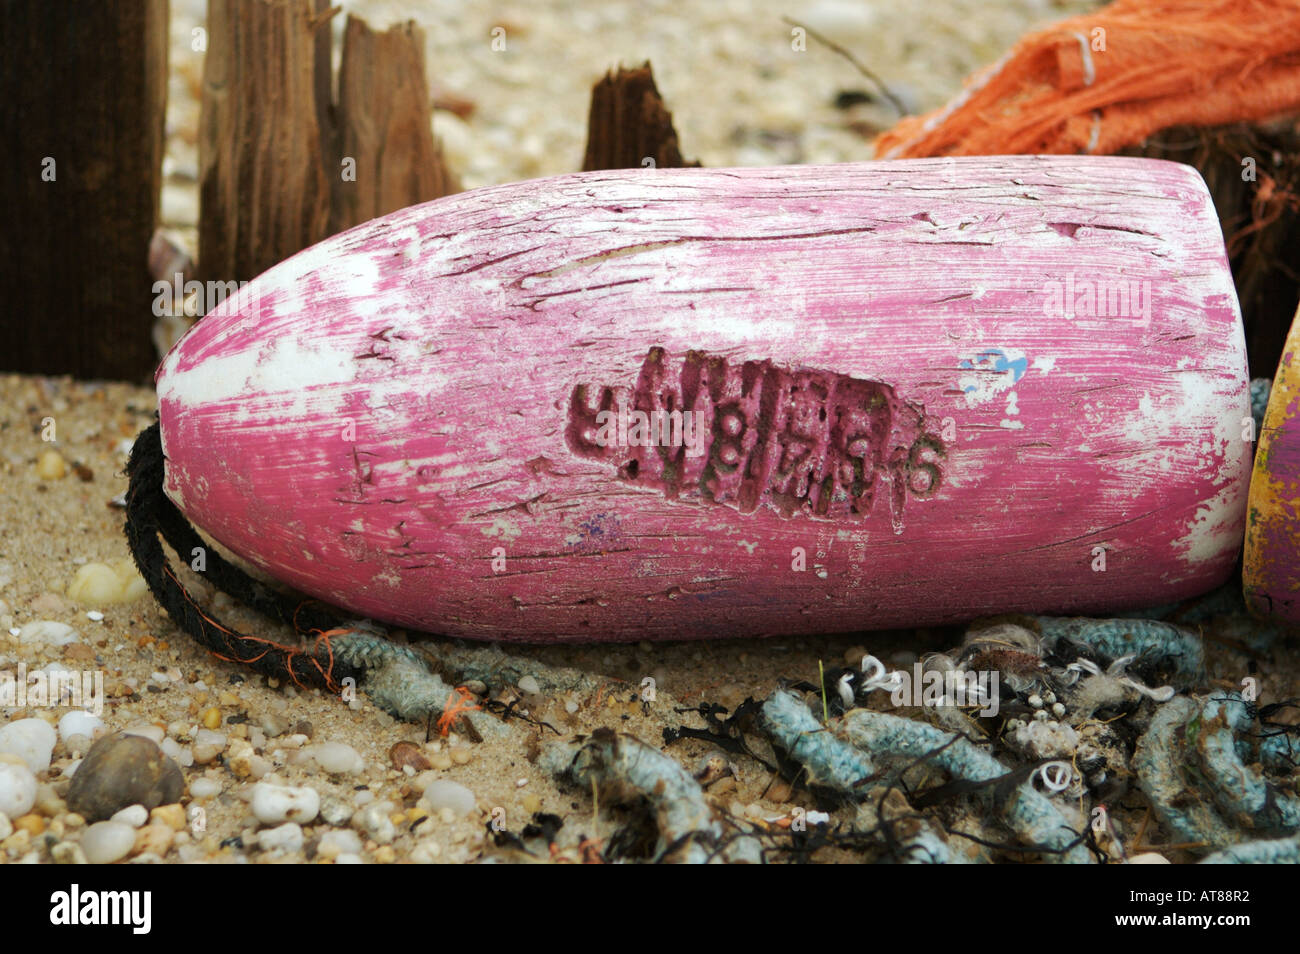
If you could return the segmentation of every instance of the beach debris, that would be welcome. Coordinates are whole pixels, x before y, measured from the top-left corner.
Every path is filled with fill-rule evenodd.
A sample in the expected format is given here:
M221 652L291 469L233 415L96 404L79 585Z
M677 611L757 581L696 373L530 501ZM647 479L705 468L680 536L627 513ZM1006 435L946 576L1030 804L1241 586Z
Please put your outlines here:
M633 736L602 729L585 738L571 743L551 742L544 749L538 762L554 774L566 778L577 788L595 791L600 799L622 804L642 804L650 811L657 835L652 854L653 861L696 864L712 862L761 863L762 846L758 839L743 831L728 836L722 822L717 818L698 782L674 759L650 747Z
M178 801L184 787L183 775L178 765L151 740L140 736L119 732L104 737L93 744L74 775L67 794L67 806L90 822L109 818L122 809L138 803L148 809Z
M1158 709L1136 747L1132 764L1140 787L1149 798L1158 819L1194 852L1226 847L1249 839L1252 833L1278 833L1300 829L1300 800L1266 775L1258 756L1257 708L1234 691L1201 697L1180 696ZM1267 760L1278 768L1277 754Z

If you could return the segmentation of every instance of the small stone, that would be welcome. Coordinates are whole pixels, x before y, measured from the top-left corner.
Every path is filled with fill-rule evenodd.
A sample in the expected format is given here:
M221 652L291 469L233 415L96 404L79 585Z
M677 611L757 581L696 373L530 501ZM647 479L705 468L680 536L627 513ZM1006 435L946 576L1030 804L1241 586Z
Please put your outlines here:
M201 721L205 728L212 730L218 729L221 724L221 710L217 707L211 707L204 711L201 717Z
M13 833L13 826L8 816L0 811L0 842L10 837Z
M150 813L151 822L166 825L174 831L180 831L186 828L186 817L184 808L178 802L155 807Z
M467 747L456 747L451 750L451 757L453 762L457 765L463 765L468 764L471 760L471 754Z
M347 823L353 814L353 809L340 799L331 796L323 799L320 810L320 817L327 823L333 826L339 826Z
M102 563L95 562L86 564L78 569L67 589L67 596L78 603L94 606L106 605L122 601L123 587L121 580L111 567Z
M452 758L450 752L444 750L438 752L432 753L429 758L431 768L444 771L450 769L453 764Z
M52 783L38 783L34 809L47 817L53 818L66 812L66 803Z
M1129 856L1127 860L1129 864L1170 864L1171 862L1161 854L1154 852L1146 852Z
M201 777L193 780L190 784L189 789L191 797L197 799L204 799L214 797L220 793L222 789L220 782L206 777Z
M207 764L215 760L225 749L228 739L226 734L206 729L200 729L196 734L191 748L193 760L197 764Z
M148 854L156 855L160 858L164 857L170 848L175 837L175 832L169 825L154 823L141 828L136 834L136 839L132 849L133 855Z
M331 829L321 836L317 849L317 856L330 861L345 853L358 854L362 851L362 842L360 836L354 831L347 829Z
M275 738L285 734L289 728L289 722L285 717L276 713L265 713L260 720L260 727L267 738Z
M237 778L248 778L251 773L251 762L255 755L253 747L251 743L242 739L236 738L231 742L226 760L227 765Z
M323 770L332 774L358 774L365 770L365 762L361 755L351 746L340 742L328 742L309 746L301 751Z
M41 816L34 813L29 813L14 820L12 824L15 829L25 831L34 838L44 833L46 829L47 825L46 819Z
M58 736L66 744L71 737L80 736L92 741L96 733L104 728L105 724L101 719L90 713L82 710L74 710L67 713L60 718L58 724Z
M408 766L416 773L427 770L432 767L429 759L418 745L409 741L399 741L390 748L388 755L393 766L400 771Z
M57 734L54 728L42 719L29 718L11 722L0 729L0 752L15 755L22 759L33 773L40 773L49 768L54 747L57 741Z
M121 809L138 803L148 809L178 801L184 786L181 770L154 742L142 737L117 733L103 738L93 745L73 776L66 798L69 808L91 821L105 820Z
M409 857L411 862L417 864L433 864L437 862L441 854L441 846L437 841L430 838L418 842L412 850Z
M542 806L542 802L539 796L534 793L530 793L523 798L523 807L526 813L530 816L540 811Z
M60 647L78 642L80 636L73 627L64 623L48 620L39 620L24 625L19 631L18 637L20 644L29 645Z
M422 797L432 812L447 808L457 816L462 816L474 810L476 803L474 793L467 787L451 780L439 779L430 784L426 789Z
M279 824L286 821L309 823L317 817L321 806L320 796L315 789L306 786L300 787L283 786L260 781L254 786L250 807L253 814L263 824Z
M57 864L88 864L87 859L80 845L74 842L59 842L50 849L51 859Z
M48 449L39 456L36 466L36 474L41 481L49 481L60 480L66 475L67 469L65 461L60 453L52 449Z
M115 821L102 821L91 825L83 835L80 844L88 862L92 864L109 864L127 856L135 846L136 832L129 826Z
M264 851L278 851L288 853L301 851L304 843L303 829L295 822L288 822L277 827L261 831L257 837L259 847Z
M393 809L392 802L375 802L359 810L353 817L353 825L365 832L377 843L386 845L392 842L396 836L396 829L389 816Z
M142 805L136 804L120 810L113 815L110 820L128 825L133 828L141 828L149 818L149 811Z
M533 695L540 694L541 690L540 686L536 678L531 675L526 675L518 680L517 686L521 693Z
M37 780L26 764L16 764L9 762L0 762L0 814L13 818L19 817L29 812L35 803L37 792Z
M396 851L389 845L382 845L374 851L374 859L376 863L383 864L393 864L396 860Z

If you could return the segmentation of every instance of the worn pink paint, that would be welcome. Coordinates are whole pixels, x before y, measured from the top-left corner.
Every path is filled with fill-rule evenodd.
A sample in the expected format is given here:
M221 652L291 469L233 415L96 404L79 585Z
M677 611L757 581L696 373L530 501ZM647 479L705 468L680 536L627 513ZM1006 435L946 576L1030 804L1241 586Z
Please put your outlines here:
M394 213L334 237L280 264L205 318L168 354L157 375L168 494L206 533L287 583L358 613L403 625L481 639L616 640L826 632L943 623L1001 611L1102 612L1189 597L1225 580L1240 549L1249 459L1240 424L1249 414L1244 337L1217 218L1202 180L1190 167L1150 160L1072 157L994 157L787 168L594 172L477 190ZM624 406L625 424L634 410L689 410L706 436L704 452L602 445L596 414ZM1088 289L1115 313L1087 309Z

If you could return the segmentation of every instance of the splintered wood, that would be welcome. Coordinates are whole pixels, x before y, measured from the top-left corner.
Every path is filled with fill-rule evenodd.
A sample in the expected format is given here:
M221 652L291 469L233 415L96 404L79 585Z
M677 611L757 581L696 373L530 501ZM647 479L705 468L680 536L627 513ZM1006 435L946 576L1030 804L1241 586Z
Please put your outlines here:
M209 7L209 48L206 54L200 142L200 271L205 280L247 280L328 235L378 215L456 191L459 187L446 168L430 127L432 107L425 76L422 31L407 22L380 34L351 17L345 32L338 106L330 100L329 10L318 0L314 8L296 0L212 0Z

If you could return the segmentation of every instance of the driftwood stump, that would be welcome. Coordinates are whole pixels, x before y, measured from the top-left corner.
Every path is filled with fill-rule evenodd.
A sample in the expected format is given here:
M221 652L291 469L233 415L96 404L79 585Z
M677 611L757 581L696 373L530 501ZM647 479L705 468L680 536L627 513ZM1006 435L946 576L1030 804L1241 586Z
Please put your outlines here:
M424 32L412 22L401 23L380 34L362 20L349 15L344 36L337 109L339 164L352 163L354 176L334 175L330 232L336 232L400 208L460 191L459 185L447 169L430 125L433 103L425 77Z
M345 31L338 103L332 100L332 62L328 21L337 10L327 8L327 0L212 0L209 10L210 43L205 68L200 148L201 206L199 272L208 281L247 280L328 235L384 213L459 190L430 131L432 104L425 76L423 31L408 21L380 34L352 16Z
M205 58L200 137L200 180L201 198L199 271L206 280L250 280L272 265L327 236L330 188L322 158L322 141L329 133L321 128L317 97L317 30L328 29L301 0L210 0L208 11L209 47Z
M0 352L4 370L32 373L68 373L85 378L145 379L157 363L149 333L152 320L148 251L158 212L165 111L168 14L167 0L122 0L116 3L51 4L43 0L8 0L0 5L0 40L5 64L0 86L0 139L5 145L5 172L0 177L0 205L5 217L0 243L8 326Z
M589 120L588 139L582 169L586 171L609 169L648 167L650 159L658 168L698 167L700 163L683 160L670 112L666 109L654 81L651 66L648 60L642 67L630 70L621 68L606 75L593 89Z

